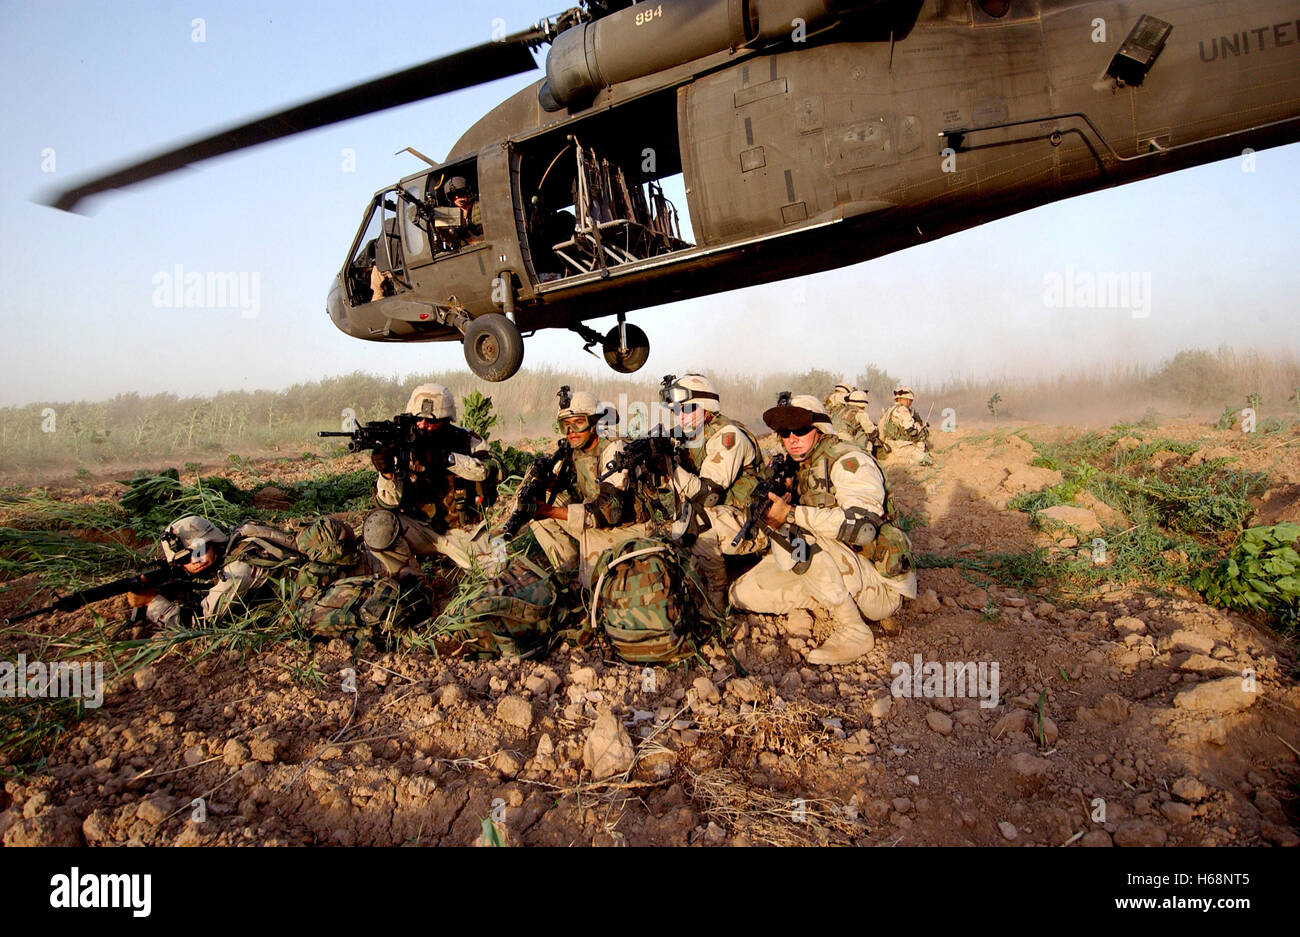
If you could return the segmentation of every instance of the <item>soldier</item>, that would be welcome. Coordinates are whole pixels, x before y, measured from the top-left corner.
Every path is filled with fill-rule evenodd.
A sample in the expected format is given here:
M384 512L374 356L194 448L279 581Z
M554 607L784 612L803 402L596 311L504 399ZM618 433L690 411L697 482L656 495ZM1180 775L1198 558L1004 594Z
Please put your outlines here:
M878 622L896 613L904 597L916 597L916 573L911 569L910 546L903 532L889 523L888 495L883 475L872 457L863 450L838 438L819 400L803 394L764 413L764 421L780 435L784 448L798 466L793 489L787 497L768 496L772 502L764 520L769 529L770 553L731 587L731 600L736 609L782 615L816 600L828 609L836 625L832 636L807 658L813 664L837 664L854 660L872 649L875 640L865 619Z
M686 440L677 450L678 464L673 476L673 485L679 501L684 502L689 513L682 542L688 546L707 587L709 598L716 611L725 612L727 581L724 556L766 550L766 535L761 532L753 539L735 547L730 544L745 522L744 510L759 479L760 449L756 437L741 423L721 413L720 398L711 382L701 375L688 373L664 391Z
M846 382L841 382L836 384L830 394L825 398L824 405L826 413L830 416L834 416L840 408L844 406L847 396L855 389Z
M867 408L868 404L868 392L864 390L853 390L845 399L842 407L831 417L836 432L843 441L859 446L876 458L879 439L876 425L870 418Z
M194 514L177 519L165 529L160 540L160 549L166 561L181 568L191 577L214 576L215 583L198 603L186 600L183 590L163 588L141 593L128 593L128 603L133 610L143 609L146 619L155 624L172 626L196 622L209 625L229 613L236 600L246 602L273 578L282 578L299 557L292 536L276 528L251 522L243 524L228 535L206 518Z
M465 178L460 176L455 176L448 180L444 188L446 198L461 212L461 222L459 228L455 229L458 240L465 244L473 244L483 240L483 230L480 203L475 193Z
M362 529L363 542L390 575L421 574L418 558L441 553L462 569L495 568L485 526L479 525L483 510L495 501L497 468L482 438L454 424L456 408L450 391L442 385L429 383L414 388L405 411L417 417L411 441L398 447L375 450L371 459L378 472L375 498L380 507L366 516Z
M912 410L914 395L910 388L903 386L894 390L895 404L886 409L880 419L877 429L878 436L888 449L890 461L896 461L906 464L934 464L928 453L929 424L917 418Z
M650 525L638 515L627 471L619 471L599 480L611 467L612 460L626 446L622 440L604 441L597 430L618 417L602 405L588 392L567 393L567 387L561 392L557 421L570 447L570 454L554 467L556 496L553 504L542 503L529 527L555 570L577 570L581 584L590 589L592 565L603 550L632 537L647 535Z

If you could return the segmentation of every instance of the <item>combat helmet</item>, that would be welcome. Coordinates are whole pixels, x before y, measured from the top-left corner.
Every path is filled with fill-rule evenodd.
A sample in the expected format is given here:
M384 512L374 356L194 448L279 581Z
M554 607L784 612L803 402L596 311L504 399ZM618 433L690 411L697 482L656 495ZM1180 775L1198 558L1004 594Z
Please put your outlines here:
M895 398L904 397L910 400L914 400L915 396L911 389L906 386L901 386L896 388L893 393Z
M673 406L679 406L686 403L692 403L707 411L714 413L720 413L720 399L715 387L704 375L693 373L683 376L667 386L663 394L666 402Z
M855 390L848 394L845 400L845 405L864 407L868 405L868 392L865 390Z
M165 529L160 539L160 548L167 563L188 562L194 559L200 545L215 544L225 544L229 537L208 519L198 515L189 515L176 520Z
M413 390L406 406L406 412L425 419L454 421L456 417L456 410L454 398L448 388L440 384L426 383L418 386Z

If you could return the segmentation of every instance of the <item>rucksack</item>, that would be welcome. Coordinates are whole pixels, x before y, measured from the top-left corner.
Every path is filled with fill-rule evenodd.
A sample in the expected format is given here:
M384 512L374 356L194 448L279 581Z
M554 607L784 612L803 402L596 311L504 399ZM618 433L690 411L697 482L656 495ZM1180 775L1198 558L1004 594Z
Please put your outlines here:
M385 576L360 576L340 579L331 584L298 615L301 626L314 636L324 638L347 637L350 632L359 640L391 635L396 629L428 615L428 600L418 588L404 588L396 578Z
M458 611L451 609L444 622L435 624L441 634L452 636L463 641L459 652L475 656L491 656L528 658L545 656L561 636L556 627L563 613L559 605L560 592L553 577L521 554L513 558L506 569L489 582L483 592L471 599Z
M299 567L294 586L294 605L312 604L330 583L357 571L361 556L358 547L358 538L350 525L335 517L323 516L316 519L300 532L295 539L295 548L305 558Z
M616 656L629 663L668 663L696 655L707 624L716 623L716 612L710 608L705 591L687 556L672 542L648 538L631 538L601 553L593 569L594 582L590 620L591 628L604 636Z

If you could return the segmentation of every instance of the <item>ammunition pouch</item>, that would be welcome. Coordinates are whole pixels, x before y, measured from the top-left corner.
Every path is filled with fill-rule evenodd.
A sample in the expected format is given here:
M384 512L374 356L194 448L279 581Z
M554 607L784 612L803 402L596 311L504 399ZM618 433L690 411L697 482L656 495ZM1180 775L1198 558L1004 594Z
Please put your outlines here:
M851 507L844 510L845 518L835 538L851 547L859 548L868 546L875 540L878 528L884 523L883 518L863 508Z

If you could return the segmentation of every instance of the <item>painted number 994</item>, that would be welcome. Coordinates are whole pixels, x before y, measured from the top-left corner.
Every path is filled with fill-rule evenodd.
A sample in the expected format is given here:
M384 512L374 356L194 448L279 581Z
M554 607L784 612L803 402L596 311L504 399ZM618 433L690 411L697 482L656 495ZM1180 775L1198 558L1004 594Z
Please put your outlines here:
M654 8L649 8L642 12L637 13L634 23L638 26L646 25L657 17L662 17L662 3Z

